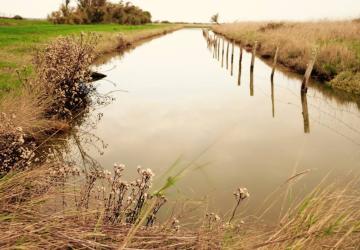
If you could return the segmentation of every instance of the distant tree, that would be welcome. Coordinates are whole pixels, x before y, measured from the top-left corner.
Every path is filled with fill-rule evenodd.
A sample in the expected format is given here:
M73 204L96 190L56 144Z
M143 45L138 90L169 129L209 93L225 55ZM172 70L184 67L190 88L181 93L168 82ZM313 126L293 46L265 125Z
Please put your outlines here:
M70 1L71 0L66 0L64 5L63 3L60 7L60 11L61 11L63 16L66 17L68 17L70 13L69 5Z
M23 18L23 17L19 15L16 15L12 18L18 20L22 20Z
M218 24L219 17L219 13L216 14L211 17L211 22Z
M52 13L47 18L54 23L60 24L63 23L73 24L74 23L78 24L97 23L104 23L135 24L140 24L151 23L151 16L150 12L143 10L136 6L135 6L128 2L124 3L122 0L118 3L113 3L108 0L76 0L77 4L77 7L69 7L71 0L65 0L64 4L60 5L60 10Z

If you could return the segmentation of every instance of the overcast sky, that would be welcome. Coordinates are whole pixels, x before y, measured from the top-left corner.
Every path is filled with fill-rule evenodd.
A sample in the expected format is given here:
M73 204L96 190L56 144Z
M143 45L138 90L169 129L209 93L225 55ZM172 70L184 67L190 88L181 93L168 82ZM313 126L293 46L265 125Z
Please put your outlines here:
M131 2L152 13L154 20L160 20L198 22L205 22L209 21L211 15L219 12L220 16L220 21L251 20L303 20L310 19L314 20L321 19L339 19L355 17L360 17L360 0L132 0ZM46 17L48 13L57 9L64 0L0 0L0 15L4 14L11 15L18 14L27 17L42 18Z

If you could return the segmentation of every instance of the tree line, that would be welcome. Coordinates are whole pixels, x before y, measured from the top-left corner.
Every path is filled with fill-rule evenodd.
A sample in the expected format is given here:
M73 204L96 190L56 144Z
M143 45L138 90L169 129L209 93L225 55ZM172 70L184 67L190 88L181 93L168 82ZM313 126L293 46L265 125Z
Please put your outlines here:
M71 0L65 0L58 11L53 12L48 16L48 20L56 24L85 24L108 23L128 24L135 25L149 23L151 22L151 12L145 11L129 2L120 1L119 3L112 3L107 0L76 0L76 4L75 7L70 6Z

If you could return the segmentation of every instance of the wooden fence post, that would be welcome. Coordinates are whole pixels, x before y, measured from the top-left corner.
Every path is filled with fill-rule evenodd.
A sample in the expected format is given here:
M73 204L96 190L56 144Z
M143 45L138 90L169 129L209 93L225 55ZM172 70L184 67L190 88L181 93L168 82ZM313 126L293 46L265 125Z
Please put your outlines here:
M257 45L257 41L255 41L253 48L252 54L251 61L250 71L253 72L254 68L254 65L256 53Z
M310 133L310 123L308 109L307 98L307 94L304 92L301 93L302 110L304 126L304 133Z
M277 62L278 58L279 46L276 47L276 52L275 52L273 65L271 75L271 79L273 80L274 75Z
M231 63L231 76L233 76L233 70L234 58L234 54L235 40L233 40L232 43L232 48Z
M227 44L226 58L226 69L228 69L228 64L229 50L229 41Z
M213 45L213 58L216 58L216 37L214 34Z
M301 92L303 93L307 93L309 80L315 63L318 51L316 50L318 49L314 49L312 53L312 57L309 63L305 73L304 76L301 87Z
M275 117L275 105L274 90L274 85L273 78L271 78L271 93L272 109L272 117Z
M224 56L225 44L225 40L226 39L222 38L222 60L221 65L222 69L224 65Z
M218 56L218 60L220 60L220 51L221 39L219 36L218 41L218 46L217 50L219 50L217 52Z
M240 86L241 81L241 77L242 63L243 51L241 46L240 45L240 49L239 62L239 66L238 81L238 85Z
M250 96L254 96L254 75L252 70L250 73Z
M210 36L211 35L207 34L207 43L208 49L210 49L211 39L210 40Z

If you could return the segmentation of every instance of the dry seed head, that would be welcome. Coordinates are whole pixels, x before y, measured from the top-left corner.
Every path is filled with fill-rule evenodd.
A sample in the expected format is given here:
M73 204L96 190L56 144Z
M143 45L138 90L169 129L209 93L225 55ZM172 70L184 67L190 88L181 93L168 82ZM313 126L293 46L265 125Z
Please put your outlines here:
M239 188L233 193L236 198L242 200L247 198L250 197L250 193L249 193L247 188Z

